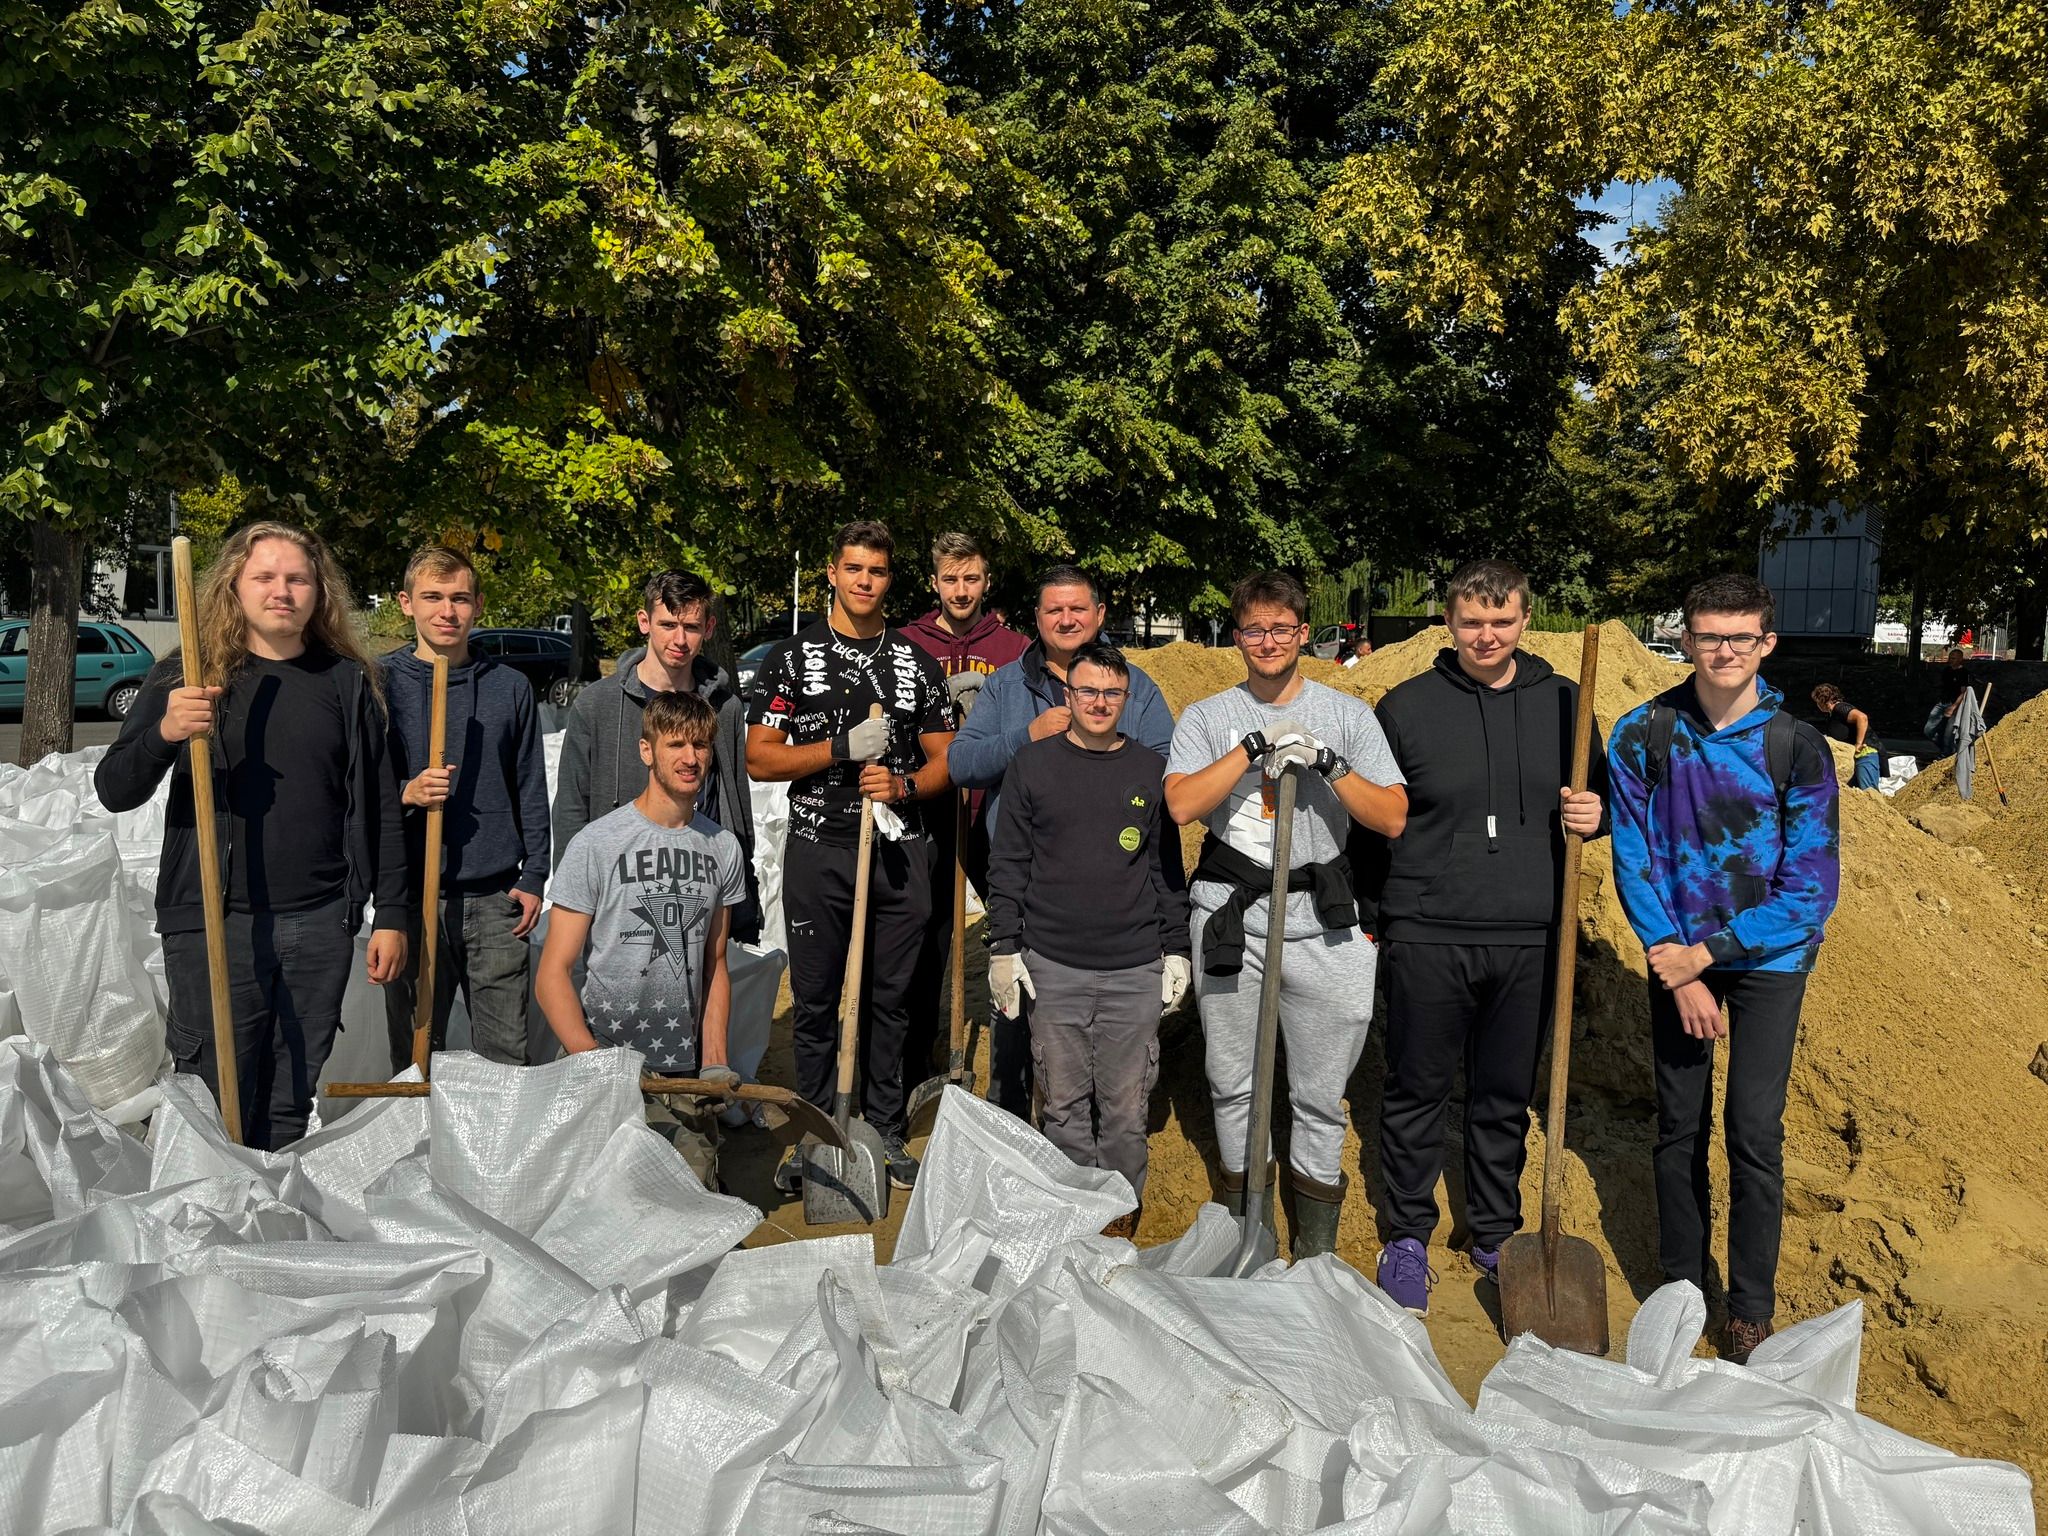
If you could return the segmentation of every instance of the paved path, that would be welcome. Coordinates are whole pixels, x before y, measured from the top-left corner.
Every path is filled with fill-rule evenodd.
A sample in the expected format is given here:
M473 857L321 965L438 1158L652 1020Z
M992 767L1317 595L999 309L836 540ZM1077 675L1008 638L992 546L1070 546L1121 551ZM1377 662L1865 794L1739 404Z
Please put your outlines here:
M73 749L81 749L89 746L111 744L120 729L117 723L101 719L90 719L77 722L74 727ZM12 763L16 760L20 746L21 728L19 715L0 716L0 762Z

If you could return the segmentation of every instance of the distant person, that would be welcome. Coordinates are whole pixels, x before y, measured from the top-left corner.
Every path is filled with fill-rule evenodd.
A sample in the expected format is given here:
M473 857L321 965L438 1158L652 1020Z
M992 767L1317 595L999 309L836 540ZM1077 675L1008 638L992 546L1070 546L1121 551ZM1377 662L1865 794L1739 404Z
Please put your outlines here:
M1406 827L1391 844L1378 910L1382 959L1387 973L1386 1078L1379 1132L1387 1245L1378 1264L1378 1284L1399 1306L1426 1316L1430 1289L1427 1247L1439 1217L1435 1190L1442 1170L1445 1114L1461 1070L1466 1083L1463 1123L1464 1218L1472 1259L1484 1277L1497 1280L1500 1246L1523 1226L1520 1186L1538 1065L1550 1033L1565 833L1594 837L1603 833L1604 762L1593 766L1590 789L1573 794L1569 787L1579 689L1541 658L1519 648L1532 611L1528 578L1505 560L1480 560L1458 569L1445 588L1445 619L1452 641L1429 670L1394 687L1380 700L1377 715L1407 787Z
M1927 733L1942 754L1953 755L1958 745L1958 728L1956 718L1962 695L1971 686L1968 671L1968 655L1961 646L1948 649L1938 686L1938 698L1929 715Z
M1849 743L1853 749L1852 788L1865 790L1878 790L1883 774L1883 760L1878 746L1867 742L1871 722L1866 712L1848 705L1838 687L1827 682L1814 686L1811 692L1812 703L1824 716L1823 730L1835 739Z
M521 674L471 650L469 640L479 609L479 583L473 563L455 550L434 546L417 551L408 565L398 603L415 626L415 645L391 652L379 661L391 722L392 756L401 779L415 905L422 893L425 813L437 805L444 810L438 942L431 1023L431 1049L444 1049L448 1014L459 989L469 1014L472 1049L492 1062L526 1064L531 933L538 921L550 866L548 795L537 709L530 684ZM412 926L406 970L384 990L392 1072L410 1065L424 922L434 915L419 913ZM433 669L436 654L448 659L445 768L429 767Z
M953 717L944 675L930 656L885 621L884 602L893 578L894 537L881 523L857 520L836 530L826 575L834 596L831 614L774 647L755 675L749 693L748 768L756 780L790 783L783 900L788 932L796 1086L811 1103L828 1112L833 1105L841 991L852 940L858 841L864 800L889 809L901 825L902 837L874 836L867 898L866 1005L861 1024L860 1112L883 1141L888 1177L895 1188L913 1188L919 1164L906 1149L904 1049L913 979L933 896L928 824L933 810L943 814L953 785L946 772ZM799 1189L799 1162L792 1147L776 1172L778 1187L791 1194Z
M1730 1170L1726 1358L1741 1363L1773 1330L1783 1202L1783 1114L1803 997L1839 888L1839 803L1832 757L1817 731L1782 710L1782 696L1757 676L1775 645L1773 596L1754 577L1729 575L1701 582L1685 597L1683 648L1695 664L1692 676L1621 718L1609 744L1615 873L1619 897L1647 956L1658 1133L1653 1159L1664 1277L1704 1288L1711 1245L1710 1147L1715 1041L1728 1040L1723 1126Z
M727 953L733 911L746 899L745 857L737 838L696 809L696 797L713 778L717 715L698 693L661 692L649 696L638 715L646 782L633 800L582 828L564 850L552 887L549 924L537 975L536 999L566 1053L627 1046L643 1055L646 1071L738 1086L727 1055L731 992ZM706 1189L717 1191L721 1101L670 1094L652 1121L668 1137ZM580 991L574 977L579 963L584 974Z
M377 668L361 646L346 577L322 539L280 522L257 522L229 536L199 584L195 603L207 687L183 687L178 656L158 663L93 778L101 802L114 812L138 808L172 775L156 901L169 995L167 1041L179 1071L197 1074L218 1097L215 1040L187 741L210 735L226 920L226 952L244 1142L274 1151L304 1136L321 1072L332 1049L365 904L375 898L366 977L382 987L403 974L413 918L398 786L387 746L387 716Z
M714 708L718 723L711 777L698 796L695 810L734 834L747 858L748 897L733 914L733 937L750 943L760 936L760 910L752 866L755 839L746 757L745 705L729 674L702 653L718 626L711 590L701 576L670 569L648 579L635 622L648 643L625 650L612 673L582 688L571 708L558 763L552 815L554 851L558 863L570 839L587 824L632 801L647 783L648 769L640 754L640 715L650 697L660 692L695 692Z
M1207 829L1191 889L1195 981L1226 1205L1243 1210L1257 1030L1269 924L1281 922L1285 939L1279 1010L1292 1124L1286 1182L1294 1260L1333 1251L1348 1179L1343 1169L1344 1088L1360 1057L1373 1011L1378 948L1360 923L1345 846L1353 823L1388 838L1400 836L1408 810L1402 775L1369 704L1302 676L1299 662L1309 634L1307 594L1299 581L1284 572L1263 572L1236 583L1230 598L1235 638L1246 672L1244 682L1187 706L1175 730L1164 786L1169 813L1178 826L1200 821ZM1270 914L1276 781L1291 764L1300 767L1287 898L1282 913Z
M1035 612L1037 636L1015 661L997 670L983 687L951 748L948 765L955 784L988 792L984 815L992 821L999 813L1001 783L1011 761L1027 743L1063 735L1072 724L1067 688L1068 669L1079 648L1099 639L1107 612L1094 578L1070 564L1049 567L1038 579ZM1023 1119L1031 1115L1032 1072L1029 1036L1024 1024L997 1008L992 1020L989 1098ZM1133 671L1121 729L1132 739L1165 757L1173 739L1174 718L1156 684L1143 671Z
M1161 1013L1179 1005L1191 978L1186 883L1176 828L1163 812L1164 759L1117 729L1128 699L1131 670L1121 652L1098 641L1080 647L1069 666L1070 727L1059 735L1028 743L1009 764L989 868L991 989L1006 1015L1026 1021L1042 1093L1042 1131L1075 1164L1121 1171L1141 1203L1146 1185L1148 1104L1159 1070L1158 1033ZM1134 1236L1139 1216L1133 1211L1110 1225L1108 1235Z
M903 627L903 635L938 662L957 711L970 707L987 677L1020 657L1029 643L984 608L990 565L981 547L967 534L951 531L939 534L931 548L937 607ZM956 817L936 803L927 819L933 861L931 912L912 985L905 1057L909 1072L920 1075L931 1062L948 1010L942 995L952 936ZM989 836L983 794L970 794L968 837L961 854L968 880L985 897Z

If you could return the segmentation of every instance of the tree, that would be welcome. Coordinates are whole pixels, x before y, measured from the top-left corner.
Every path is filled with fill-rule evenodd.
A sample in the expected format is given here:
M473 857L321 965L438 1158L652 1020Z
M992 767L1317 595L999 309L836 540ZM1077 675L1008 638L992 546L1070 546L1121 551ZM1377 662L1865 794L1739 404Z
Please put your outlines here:
M2048 125L2048 21L2036 7L1854 0L1823 6L1768 0L1714 6L1577 0L1421 0L1404 9L1404 41L1388 71L1389 93L1415 125L1412 134L1353 159L1324 205L1334 229L1372 254L1376 273L1420 316L1448 313L1497 326L1590 197L1616 180L1677 185L1658 223L1630 231L1626 259L1570 292L1558 307L1612 436L1634 434L1694 490L1693 507L1729 543L1753 540L1779 504L1872 503L1900 548L1942 546L1963 582L2021 562L2038 572L2048 532L2048 198L2036 147Z

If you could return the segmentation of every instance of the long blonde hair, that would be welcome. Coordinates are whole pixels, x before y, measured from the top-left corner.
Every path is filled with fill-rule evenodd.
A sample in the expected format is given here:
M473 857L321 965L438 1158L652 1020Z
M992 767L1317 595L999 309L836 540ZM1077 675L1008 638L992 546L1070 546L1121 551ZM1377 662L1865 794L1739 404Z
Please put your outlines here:
M266 540L284 540L305 552L315 572L316 598L305 634L306 644L356 662L362 669L381 712L385 708L380 675L362 641L354 619L354 604L346 575L324 541L312 533L280 522L258 521L231 534L197 583L196 598L202 674L209 683L228 684L248 658L247 625L235 588L256 544Z

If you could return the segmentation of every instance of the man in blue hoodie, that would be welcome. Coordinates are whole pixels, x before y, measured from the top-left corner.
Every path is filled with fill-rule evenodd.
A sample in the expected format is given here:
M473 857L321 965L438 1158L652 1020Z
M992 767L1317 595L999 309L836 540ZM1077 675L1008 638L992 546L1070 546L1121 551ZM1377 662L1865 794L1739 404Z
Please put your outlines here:
M1758 679L1759 666L1775 647L1773 594L1752 577L1728 575L1696 585L1685 599L1683 647L1696 666L1692 677L1620 719L1609 746L1616 891L1647 954L1659 1132L1654 1155L1662 1266L1668 1278L1704 1285L1711 1241L1708 1160L1715 1041L1728 1043L1724 1124L1730 1173L1727 1358L1741 1363L1772 1332L1783 1204L1782 1119L1803 996L1839 887L1838 787L1832 756L1818 733L1782 710L1783 695Z
M1098 638L1107 612L1094 578L1070 564L1050 567L1038 578L1035 611L1037 638L1018 659L991 673L952 743L947 764L952 781L963 788L987 791L982 817L988 826L996 823L1002 779L1012 760L1027 743L1062 736L1073 726L1067 695L1068 669L1076 652ZM1030 1116L1032 1081L1029 1031L1022 1021L992 1009L991 1098L1021 1118ZM1134 668L1121 729L1126 736L1164 757L1171 748L1175 721L1155 682Z
M494 1062L526 1064L529 945L549 871L549 812L538 716L530 685L520 673L472 652L468 643L479 609L479 582L472 562L455 550L429 546L411 557L399 603L417 631L415 647L391 652L380 663L390 712L391 754L402 778L409 863L416 894L423 876L425 811L443 808L443 860L431 1043L443 1049L448 1015L458 987L469 1012L473 1050ZM416 917L406 970L384 993L393 1072L411 1063L422 922ZM448 660L445 767L429 767L433 657Z

